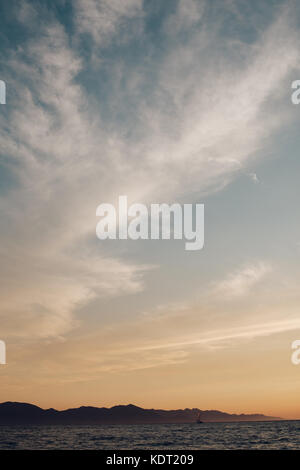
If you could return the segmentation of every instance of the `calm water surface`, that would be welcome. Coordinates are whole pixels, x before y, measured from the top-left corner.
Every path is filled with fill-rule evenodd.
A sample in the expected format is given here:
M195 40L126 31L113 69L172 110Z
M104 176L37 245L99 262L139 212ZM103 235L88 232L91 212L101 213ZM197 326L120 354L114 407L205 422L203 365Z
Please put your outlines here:
M300 421L284 421L280 422L248 423L209 423L199 425L195 424L143 425L69 426L56 425L48 426L0 426L0 449L180 449L184 450L189 449L300 449Z

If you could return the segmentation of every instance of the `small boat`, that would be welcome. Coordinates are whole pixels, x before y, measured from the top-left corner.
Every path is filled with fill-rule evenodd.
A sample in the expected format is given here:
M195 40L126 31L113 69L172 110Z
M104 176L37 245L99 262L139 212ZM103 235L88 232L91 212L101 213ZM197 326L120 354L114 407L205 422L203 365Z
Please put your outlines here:
M202 424L203 422L201 419L201 414L199 413L197 417L196 423L198 424Z

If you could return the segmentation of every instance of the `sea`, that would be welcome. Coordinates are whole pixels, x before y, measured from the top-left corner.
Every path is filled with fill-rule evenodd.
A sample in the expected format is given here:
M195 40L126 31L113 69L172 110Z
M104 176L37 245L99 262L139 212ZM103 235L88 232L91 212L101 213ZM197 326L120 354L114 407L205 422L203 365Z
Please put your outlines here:
M73 426L55 425L23 426L19 425L11 426L0 425L0 449L13 449L44 450L52 449L97 450L107 449L111 450L150 449L204 450L221 449L261 449L265 450L272 449L300 449L300 421L278 421L276 422L251 422L229 423L177 424L133 425L93 425Z

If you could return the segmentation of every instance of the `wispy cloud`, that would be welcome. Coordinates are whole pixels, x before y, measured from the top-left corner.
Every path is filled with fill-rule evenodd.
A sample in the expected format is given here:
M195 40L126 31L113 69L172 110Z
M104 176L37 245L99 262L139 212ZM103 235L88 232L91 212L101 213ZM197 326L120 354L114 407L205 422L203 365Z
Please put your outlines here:
M260 181L256 173L249 173L248 175L251 180L256 184L258 184Z
M217 348L232 346L236 340L254 339L258 337L266 336L296 330L300 328L300 319L293 319L291 320L258 324L251 325L244 327L225 329L218 331L207 332L205 335L191 336L187 338L182 337L173 342L166 342L158 344L140 346L137 350L173 349L186 347L199 346L206 346L211 347L215 344Z
M172 37L176 37L179 33L190 31L191 28L197 25L200 21L204 13L205 9L205 2L201 1L201 2L194 0L179 0L175 13L171 14L168 18L164 24L164 29L166 33Z
M85 236L94 231L95 220L94 215L99 198L99 184L103 198L112 190L103 182L103 172L107 171L107 165L99 150L109 146L109 136L104 136L101 130L101 121L89 113L82 90L74 83L74 78L81 68L81 61L69 47L65 31L60 25L54 23L44 29L40 42L31 41L8 60L8 67L27 83L14 80L21 107L16 104L12 109L9 126L5 125L1 128L2 149L11 159L10 169L17 184L11 193L1 198L0 206L8 224L2 228L1 308L3 323L3 335L54 337L65 333L77 323L71 315L76 305L94 296L111 295L136 292L142 289L142 273L147 267L126 263L118 259L101 255L85 243ZM34 67L29 67L27 63L29 56L34 62ZM80 255L75 245L80 245ZM20 246L20 233L23 242ZM113 159L113 150L109 154Z
M136 43L143 39L146 52L136 61L119 58L119 63L105 62L110 74L111 94L106 98L109 105L128 116L124 123L115 112L107 116L102 106L95 104L80 80L80 75L89 73L91 65L79 46L87 33L100 48L117 44L127 20L140 19L145 13L139 0L111 1L77 0L74 9L74 33L70 31L53 15L46 19L43 11L23 9L20 18L32 33L30 19L33 14L41 16L37 24L39 40L31 36L14 52L9 51L5 58L10 88L17 90L6 115L1 115L1 144L6 166L14 182L13 188L1 196L0 205L4 223L1 228L1 251L3 271L2 310L8 332L19 330L44 337L64 334L75 325L74 308L94 296L133 293L143 289L143 272L151 268L113 256L105 256L101 246L94 247L95 209L101 201L114 202L119 194L128 194L129 198L144 202L192 197L193 192L208 194L224 187L246 166L265 141L289 116L273 112L272 102L280 102L286 80L299 58L299 37L288 14L284 14L251 44L225 37L220 51L218 29L208 27L201 22L210 2L196 3L190 0L189 5L194 13L193 19L185 3L179 2L177 11L164 19L160 32L165 45L159 54L152 53L154 46L144 30L134 29ZM267 274L267 267L262 265L247 268L220 284L219 289L241 296ZM180 32L197 19L198 24L185 39Z
M124 32L124 26L129 19L142 15L142 0L103 0L99 1L95 0L77 0L74 2L75 12L75 21L78 34L89 34L98 47L103 46L115 36L119 34L122 27Z
M244 295L248 293L252 288L265 279L266 276L271 272L272 268L268 263L262 262L258 262L256 263L245 266L231 274L225 279L215 284L213 290L220 295L226 298L230 298L239 297Z

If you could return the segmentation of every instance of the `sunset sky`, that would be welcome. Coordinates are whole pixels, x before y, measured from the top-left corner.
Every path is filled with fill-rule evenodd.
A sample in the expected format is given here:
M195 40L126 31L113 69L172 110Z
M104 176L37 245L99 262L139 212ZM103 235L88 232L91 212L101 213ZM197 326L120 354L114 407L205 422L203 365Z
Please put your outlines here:
M80 0L14 1L0 2L0 79L7 83L7 103L0 108L0 339L7 343L7 365L0 365L0 401L21 401L59 409L83 405L104 406L132 403L142 407L215 409L237 413L257 413L300 419L300 367L291 363L291 343L300 338L300 184L300 107L291 103L291 83L300 77L300 2L273 0ZM129 203L205 203L205 245L202 251L185 251L185 240L99 240L96 236L96 207L103 202L117 204L119 195L127 195Z

